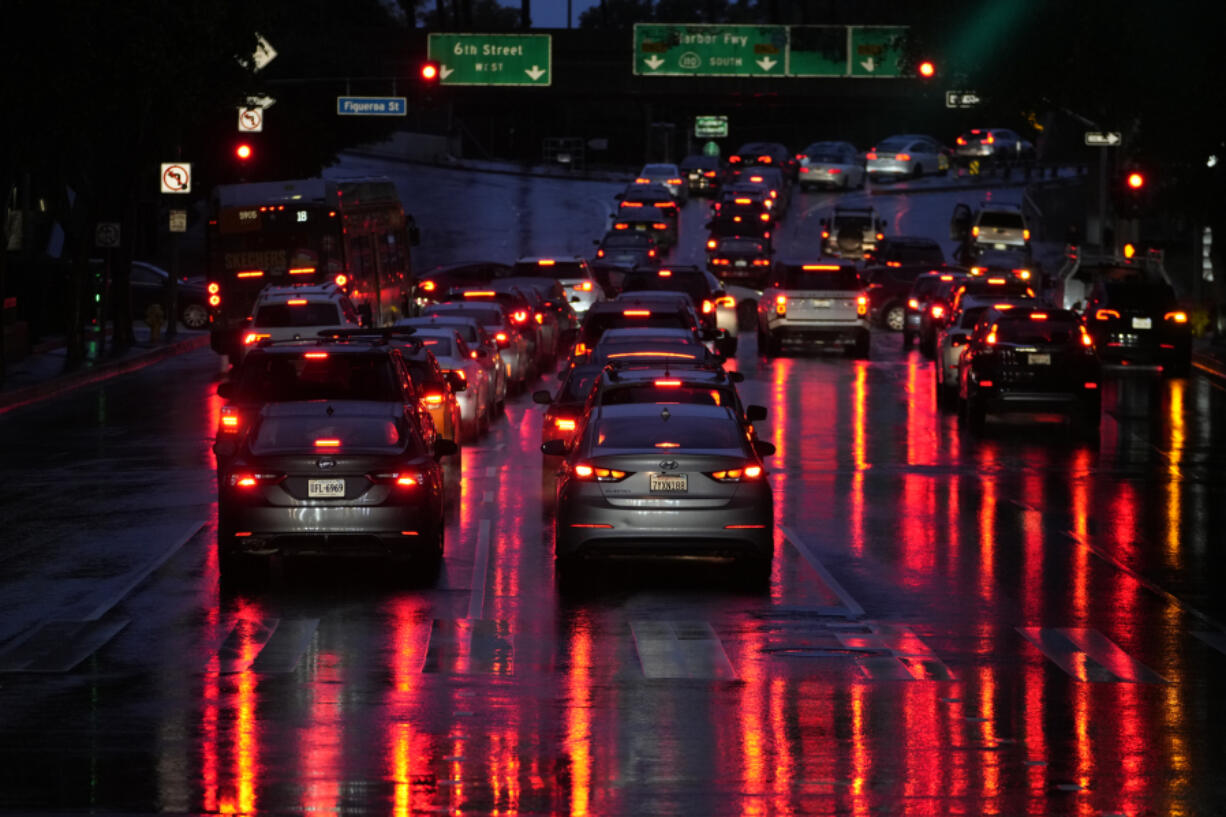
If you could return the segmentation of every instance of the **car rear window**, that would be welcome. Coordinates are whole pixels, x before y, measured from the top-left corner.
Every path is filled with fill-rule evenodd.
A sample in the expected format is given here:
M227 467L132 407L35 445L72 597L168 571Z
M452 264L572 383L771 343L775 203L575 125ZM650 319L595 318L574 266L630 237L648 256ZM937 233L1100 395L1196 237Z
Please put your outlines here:
M880 143L875 149L879 152L901 151L907 148L912 144L912 140L908 139L887 139Z
M1059 345L1080 343L1080 328L1077 322L1069 320L1033 320L1028 317L1003 320L997 323L997 342L1017 344L1052 344Z
M835 225L836 231L840 231L844 229L872 230L872 219L865 215L855 215L835 214Z
M282 328L308 326L336 326L342 323L338 306L334 302L326 301L292 305L281 303L274 303L257 306L252 325L259 328Z
M676 168L671 165L648 165L643 168L642 175L652 177L663 177L670 176L675 172Z
M692 449L727 449L744 450L744 434L739 425L730 418L726 420L688 417L664 419L669 416L662 410L660 415L624 417L601 417L595 425L593 440L595 448L658 449L664 451Z
M627 305L626 309L630 311L651 311L649 316L628 316L623 313L602 313L591 314L585 319L582 329L582 334L589 345L600 338L607 331L614 328L654 328L687 329L691 326L679 312L654 309L650 306Z
M937 278L921 278L916 280L915 284L912 291L912 295L925 296L938 291L942 282Z
M601 401L603 405L616 405L650 403L669 403L711 405L713 406L732 405L732 401L721 390L699 384L685 384L678 386L661 386L648 382L620 386L607 390L602 396ZM668 377L659 379L667 381Z
M500 307L482 307L475 305L471 305L466 308L460 309L433 309L428 306L423 314L428 317L434 315L441 317L454 316L476 320L482 326L499 325L503 324L503 313Z
M430 351L437 357L439 356L448 357L455 356L454 345L451 338L435 336L420 337L420 341L424 347Z
M647 358L658 357L664 359L673 359L689 361L706 359L706 348L695 342L687 341L679 338L671 337L657 340L639 339L607 343L602 342L596 350L597 362L633 358Z
M785 289L854 291L862 289L863 283L855 269L851 267L841 267L836 270L806 270L801 267L786 268L780 282Z
M402 418L361 416L357 417L331 416L307 417L262 417L252 437L251 449L254 454L327 451L340 454L357 449L367 451L375 450L396 451L403 447L410 436L406 432L405 422Z
M1129 308L1164 308L1174 305L1176 300L1174 292L1163 283L1144 283L1107 284L1108 304L1112 306L1119 306Z
M541 264L537 262L517 262L512 269L511 276L548 277L562 280L581 279L588 277L583 264L575 261L556 261L551 264Z
M765 246L762 242L755 239L737 238L725 238L718 241L718 250L723 251L765 253Z
M236 377L236 390L243 400L263 403L312 400L365 400L391 402L402 400L390 359L382 355L331 354L322 358L306 358L305 354L320 354L313 349L300 355L277 354L271 355L252 354L243 360Z
M978 224L982 227L1014 229L1022 229L1023 225L1023 219L1020 213L1000 212L990 212L981 212Z

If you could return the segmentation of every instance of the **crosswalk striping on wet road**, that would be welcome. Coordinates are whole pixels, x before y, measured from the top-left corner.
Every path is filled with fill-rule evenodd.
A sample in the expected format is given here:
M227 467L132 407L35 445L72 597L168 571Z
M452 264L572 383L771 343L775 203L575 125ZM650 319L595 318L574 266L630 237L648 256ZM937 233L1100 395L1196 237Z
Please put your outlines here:
M508 622L480 619L461 619L455 620L435 619L432 624L422 672L460 675L473 674L510 676L514 674L514 641Z
M1071 676L1084 682L1168 683L1166 679L1127 654L1123 649L1097 630L1085 628L1059 628L1019 627L1018 632L1035 646L1050 660Z
M839 632L835 634L843 646L849 649L866 651L879 650L888 655L866 655L857 659L861 672L867 677L874 680L921 680L944 681L955 680L954 675L941 659L908 626L883 623L869 623L869 633Z
M631 622L631 629L643 674L648 679L702 679L735 680L737 676L718 637L710 623L705 621L674 621L636 620Z

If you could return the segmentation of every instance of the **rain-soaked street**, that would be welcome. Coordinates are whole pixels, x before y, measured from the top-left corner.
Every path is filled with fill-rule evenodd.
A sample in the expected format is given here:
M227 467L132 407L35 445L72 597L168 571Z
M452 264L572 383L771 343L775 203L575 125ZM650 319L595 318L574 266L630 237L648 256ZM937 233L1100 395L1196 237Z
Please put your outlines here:
M541 464L541 409L522 393L453 469L444 566L437 577L389 576L381 565L273 562L262 580L232 587L218 581L213 441L225 368L207 348L0 417L0 809L14 812L544 815L1219 814L1226 799L1226 602L1223 598L1226 480L1226 391L1197 372L1183 380L1136 368L1113 370L1104 383L1101 441L1092 445L1049 418L993 421L982 439L936 408L931 362L879 329L868 362L821 354L760 357L752 331L742 335L736 361L744 403L768 407L757 433L779 449L767 462L775 496L776 564L768 588L748 587L727 564L617 564L560 593L553 570L552 469ZM393 174L424 232L418 265L536 253L591 253L620 185L414 168L349 158L343 171ZM946 239L950 208L982 191L871 196L894 232ZM793 256L816 248L817 217L834 197L805 193L786 220L780 244ZM692 201L684 212L678 260L700 260L704 202Z

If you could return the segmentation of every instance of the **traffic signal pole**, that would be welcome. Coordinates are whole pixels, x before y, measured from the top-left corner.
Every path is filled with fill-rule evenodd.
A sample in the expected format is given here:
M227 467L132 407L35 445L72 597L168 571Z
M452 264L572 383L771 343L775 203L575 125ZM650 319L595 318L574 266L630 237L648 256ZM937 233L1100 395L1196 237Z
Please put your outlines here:
M1109 249L1105 246L1107 231L1108 207L1108 155L1109 148L1100 148L1100 154L1098 180L1098 241L1090 243L1097 243L1101 252L1105 252Z

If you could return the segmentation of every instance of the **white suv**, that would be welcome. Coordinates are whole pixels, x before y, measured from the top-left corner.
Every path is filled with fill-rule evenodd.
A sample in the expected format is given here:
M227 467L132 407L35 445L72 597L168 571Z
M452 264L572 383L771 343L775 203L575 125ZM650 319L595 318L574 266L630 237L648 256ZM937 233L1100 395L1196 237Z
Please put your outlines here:
M1028 222L1019 206L1005 204L984 204L975 215L971 230L973 243L980 249L988 249L1003 250L1013 248L1029 249L1031 233Z
M274 341L316 337L320 331L328 329L359 329L362 325L360 315L346 294L334 283L285 286L270 285L264 288L257 298L247 325L242 334L243 350L248 349L266 339Z

